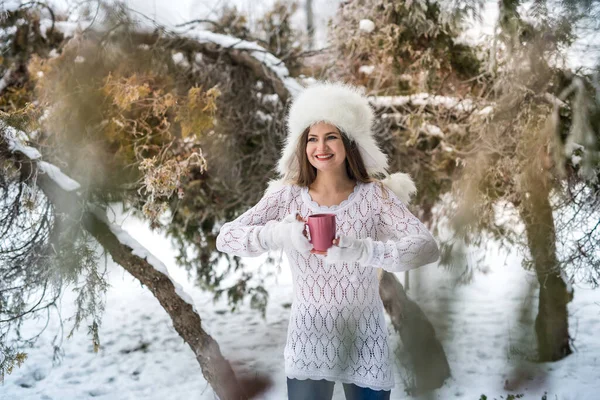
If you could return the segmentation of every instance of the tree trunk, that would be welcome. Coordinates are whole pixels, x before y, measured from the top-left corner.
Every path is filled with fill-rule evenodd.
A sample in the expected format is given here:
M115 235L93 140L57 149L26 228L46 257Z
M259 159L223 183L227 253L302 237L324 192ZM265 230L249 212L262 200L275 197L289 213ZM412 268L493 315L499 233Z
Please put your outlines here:
M260 378L252 382L245 388L238 381L228 361L222 356L218 343L202 328L200 316L194 311L193 306L180 297L170 278L157 270L145 260L133 254L131 248L121 243L105 222L90 213L86 213L84 219L84 226L109 253L115 262L119 264L150 290L170 316L172 320L174 328L193 351L201 367L203 375L220 399L244 399L252 397L255 391L261 391L267 384L266 380Z
M543 362L559 360L572 353L568 328L568 315L567 304L571 301L573 293L568 290L565 282L562 278L555 247L556 240L552 209L549 199L549 193L542 180L536 180L529 192L522 196L522 202L520 212L525 225L527 239L538 281L540 285L538 313L535 323L539 361Z
M201 318L192 305L186 302L177 292L169 276L159 271L145 259L133 254L132 249L120 241L108 224L89 211L82 209L83 201L76 193L66 191L54 180L46 174L38 174L36 183L55 206L57 212L82 221L84 226L112 257L115 262L119 264L149 289L172 319L174 328L193 351L201 367L203 375L220 399L236 400L250 398L264 390L269 384L268 378L258 377L246 380L241 383L236 377L229 363L222 355L218 344L202 327ZM36 161L28 159L24 156L13 154L10 160L16 167L21 169L23 176L30 177L35 175ZM4 143L0 140L0 153L10 154Z
M408 298L401 284L394 274L384 271L380 281L380 296L386 310L390 316L393 326L400 336L408 352L410 362L413 368L416 379L416 384L414 388L408 388L411 393L421 393L441 387L444 382L450 375L450 368L443 348L436 336L433 326L416 303Z
M306 24L308 39L308 46L309 50L314 50L314 18L312 0L306 0L305 7L306 16L306 20L307 26Z

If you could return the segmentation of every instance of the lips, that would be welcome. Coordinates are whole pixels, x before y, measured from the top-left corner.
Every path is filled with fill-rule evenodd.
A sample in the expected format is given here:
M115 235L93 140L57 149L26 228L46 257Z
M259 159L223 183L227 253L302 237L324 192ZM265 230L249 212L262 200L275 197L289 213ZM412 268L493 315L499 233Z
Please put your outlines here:
M333 156L333 154L328 154L330 155L316 155L315 158L319 160L327 160L332 158Z

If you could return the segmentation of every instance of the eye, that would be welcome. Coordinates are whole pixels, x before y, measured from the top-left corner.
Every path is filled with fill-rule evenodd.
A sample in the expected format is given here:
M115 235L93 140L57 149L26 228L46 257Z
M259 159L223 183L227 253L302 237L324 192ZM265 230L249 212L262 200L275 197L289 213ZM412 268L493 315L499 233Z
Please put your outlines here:
M333 135L329 135L328 138L329 139L337 139L337 136Z
M316 138L312 137L310 138L308 138L308 142L310 142L316 140Z

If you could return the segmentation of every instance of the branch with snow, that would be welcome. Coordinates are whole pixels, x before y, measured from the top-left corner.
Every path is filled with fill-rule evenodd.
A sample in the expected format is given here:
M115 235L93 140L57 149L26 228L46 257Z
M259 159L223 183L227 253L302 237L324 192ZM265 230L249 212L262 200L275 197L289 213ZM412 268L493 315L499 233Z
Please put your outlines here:
M291 94L292 97L298 94L303 89L297 80L290 76L289 71L282 60L276 57L264 48L256 43L244 40L227 35L219 34L197 28L185 30L180 29L173 32L177 35L191 39L202 44L212 44L217 46L224 50L230 51L245 52L261 64L261 67L267 69L271 76L276 77L285 88L285 93L281 87L275 87L276 91L284 102ZM256 68L252 68L256 73ZM264 75L264 72L259 74Z
M260 77L272 83L275 91L283 102L298 94L303 88L297 80L291 76L284 62L256 43L240 39L229 35L219 34L196 27L191 29L183 27L167 32L176 36L194 41L208 52L227 52L233 60L247 66ZM71 38L84 27L85 22L74 23L76 22L63 23L57 22L54 28L63 34L67 38ZM40 25L43 34L51 25L51 20L41 20ZM174 58L175 63L183 63L183 54L175 53ZM139 33L144 34L150 33L140 28Z
M0 4L0 13L4 13L13 12L17 10L21 7L21 1L17 0L3 0Z
M470 112L475 109L475 105L471 99L463 99L452 97L433 95L426 93L418 93L418 94L402 96L371 96L369 99L370 103L376 108L391 108L405 106L409 107L412 106L426 106L439 107L458 112Z
M95 207L91 210L95 216L107 226L121 244L131 249L131 254L144 260L157 271L166 276L172 283L178 296L192 307L195 313L198 313L195 307L193 300L190 295L185 292L180 284L173 280L169 274L166 266L128 233L119 226L108 221L105 210Z
M41 160L42 156L38 150L25 144L28 140L27 135L23 132L15 129L15 128L1 124L0 128L4 131L3 135L8 145L8 149L13 153L20 153L27 157L30 161L37 161L38 170L45 174L64 190L69 192L74 191L80 188L80 184L66 175L56 166Z
M46 172L37 176L35 182L59 211L66 213L80 213L83 225L111 256L115 262L119 264L151 291L172 319L174 328L192 349L201 367L204 376L221 399L240 399L245 398L244 390L239 384L228 361L222 355L218 344L202 327L201 318L194 305L192 298L169 276L166 266L120 227L109 222L103 209L88 204L89 212L82 208L80 198L76 191L80 185L61 171L55 165L42 161L42 155L37 149L26 145L27 135L23 132L5 125L0 125L0 150L6 150L15 156L8 159L19 168L33 172L37 169Z

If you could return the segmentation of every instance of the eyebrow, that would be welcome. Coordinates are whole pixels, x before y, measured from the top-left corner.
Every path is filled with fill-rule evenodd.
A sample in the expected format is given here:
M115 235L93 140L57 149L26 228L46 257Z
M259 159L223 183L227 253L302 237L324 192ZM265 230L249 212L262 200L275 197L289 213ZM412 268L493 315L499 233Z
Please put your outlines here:
M332 131L333 132L328 132L323 135L338 134L339 136L339 133ZM309 134L308 137L319 137L315 134Z

